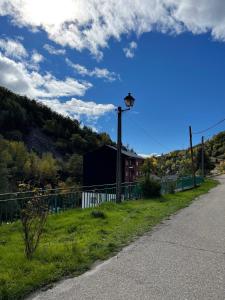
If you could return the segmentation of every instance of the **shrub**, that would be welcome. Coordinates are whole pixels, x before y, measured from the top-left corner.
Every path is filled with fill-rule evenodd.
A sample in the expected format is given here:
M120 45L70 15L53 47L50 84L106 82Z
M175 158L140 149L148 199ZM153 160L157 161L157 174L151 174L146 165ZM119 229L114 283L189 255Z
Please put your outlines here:
M219 169L221 173L225 173L225 162L221 162L219 166Z
M69 234L73 233L77 231L77 228L78 226L74 224L72 225L70 225L67 230L67 231Z
M22 229L25 247L25 254L28 259L32 259L33 255L37 248L39 244L41 236L42 236L47 219L48 213L48 206L46 203L45 199L39 192L35 193L32 198L22 203L21 212L21 217Z
M176 186L176 182L174 181L168 181L167 186L168 189L167 190L168 193L173 194L175 193Z
M161 186L160 182L152 178L145 178L140 184L143 197L145 198L149 198L156 197L160 196L161 192Z
M105 213L101 211L97 210L93 210L91 213L91 216L95 218L100 218L105 219L106 217Z

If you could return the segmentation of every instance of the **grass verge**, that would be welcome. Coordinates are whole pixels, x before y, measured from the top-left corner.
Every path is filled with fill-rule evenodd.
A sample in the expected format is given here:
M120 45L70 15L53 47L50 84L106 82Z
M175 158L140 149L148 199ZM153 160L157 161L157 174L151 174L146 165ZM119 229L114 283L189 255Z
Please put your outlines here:
M67 275L77 275L88 270L96 260L103 260L112 255L135 238L150 229L165 218L182 208L189 205L193 199L207 192L217 185L217 181L209 179L203 185L195 189L164 196L156 199L131 201L120 204L108 203L102 204L99 208L82 210L78 209L69 211L49 217L45 231L39 247L33 259L29 262L24 256L24 251L20 223L16 222L12 224L4 225L0 226L0 299L22 299L26 295L36 289L53 282Z

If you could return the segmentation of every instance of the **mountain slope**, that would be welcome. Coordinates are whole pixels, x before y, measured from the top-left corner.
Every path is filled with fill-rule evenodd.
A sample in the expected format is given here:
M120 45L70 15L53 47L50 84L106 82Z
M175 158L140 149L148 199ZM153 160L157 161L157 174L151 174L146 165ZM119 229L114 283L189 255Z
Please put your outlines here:
M172 175L173 174L178 174L183 176L192 174L191 156L189 148L184 150L177 150L161 156L157 158L158 164L158 174L163 175L168 174ZM216 168L220 168L223 161L225 161L225 130L215 135L211 138L205 141L204 146L205 153L204 157L205 165L205 174L209 173L212 169ZM193 146L194 158L194 163L196 172L201 173L201 144Z
M30 151L32 149L40 154L47 152L53 153L55 157L64 157L73 153L81 154L94 149L106 143L109 144L113 144L109 136L105 133L98 134L94 132L89 128L85 126L81 129L79 122L63 116L53 111L49 108L39 103L34 100L30 100L26 97L19 96L11 92L4 88L0 87L0 133L5 139L12 140L23 141Z
M35 187L54 187L68 185L82 184L82 156L85 152L93 150L105 144L115 145L107 133L95 133L89 128L85 126L82 128L77 120L73 120L56 113L49 108L33 100L15 94L4 88L0 87L0 192L17 191L21 184L25 184L28 189Z

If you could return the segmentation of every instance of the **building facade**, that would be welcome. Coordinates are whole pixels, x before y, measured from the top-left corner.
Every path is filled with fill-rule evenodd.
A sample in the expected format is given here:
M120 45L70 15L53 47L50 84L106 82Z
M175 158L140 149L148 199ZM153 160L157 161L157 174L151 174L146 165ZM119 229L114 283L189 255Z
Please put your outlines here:
M117 148L113 146L108 145L104 145L96 150L85 154L83 160L83 182L85 186L97 185L106 184L111 184L116 183L116 174L117 152ZM133 182L137 180L137 178L141 176L141 166L145 160L133 152L121 150L122 176L122 182Z

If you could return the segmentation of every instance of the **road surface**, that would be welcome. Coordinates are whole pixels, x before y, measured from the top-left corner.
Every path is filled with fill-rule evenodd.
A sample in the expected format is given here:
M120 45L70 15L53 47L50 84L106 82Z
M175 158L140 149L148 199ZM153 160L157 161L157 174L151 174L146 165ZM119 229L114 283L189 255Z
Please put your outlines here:
M197 299L210 300L225 299L225 176L219 176L221 184L175 215L124 249L116 256L101 264L92 270L78 277L62 281L51 289L28 298L34 300L59 300L63 299L70 300L128 300L161 299L170 300Z

